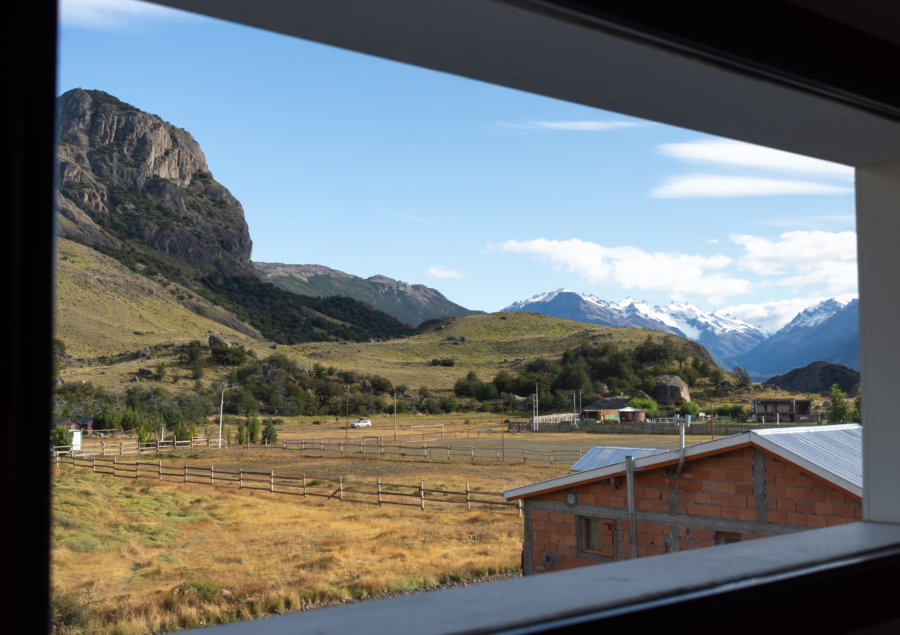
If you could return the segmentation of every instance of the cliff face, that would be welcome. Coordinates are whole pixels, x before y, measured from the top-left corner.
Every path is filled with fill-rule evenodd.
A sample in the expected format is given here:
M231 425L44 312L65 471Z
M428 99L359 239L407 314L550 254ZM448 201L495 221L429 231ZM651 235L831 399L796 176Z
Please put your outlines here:
M103 92L73 89L58 99L58 134L60 235L94 246L121 249L140 245L167 254L188 265L200 274L255 275L249 259L252 245L241 205L209 172L203 152L190 134Z

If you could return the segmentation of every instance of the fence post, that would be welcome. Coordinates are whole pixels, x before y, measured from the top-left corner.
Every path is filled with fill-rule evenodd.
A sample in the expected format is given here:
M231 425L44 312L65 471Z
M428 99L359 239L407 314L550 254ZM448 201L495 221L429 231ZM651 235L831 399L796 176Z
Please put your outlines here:
M243 471L242 467L240 468L239 469L239 489L243 489Z
M158 469L159 479L161 482L162 478L162 471L161 460L159 460L158 463Z
M160 451L160 440L158 437L156 440L156 453L159 453Z
M92 457L92 470L95 474L96 472L96 457Z
M113 470L114 476L117 476L117 457L114 457L113 460Z
M472 446L470 446L471 457L471 461L474 466L475 463L475 458L474 447Z
M450 450L450 446L448 445L446 446L447 452L447 461L450 462L450 456L451 458Z
M343 501L343 478L344 477L340 476L339 485L339 493L340 501Z
M211 446L211 439L208 435L207 437L207 448L208 450Z
M184 466L183 477L183 482L186 483L187 483L187 466L185 462Z
M307 493L307 485L306 476L304 472L302 479L303 477L303 496L306 497Z
M522 448L523 452L523 463L526 463L527 461L527 457L526 448L524 447Z
M554 463L553 455L553 451L551 448L549 451L550 460L550 464L553 465Z
M381 484L380 478L378 478L377 481L377 487L378 505L380 506L382 505L382 501Z
M135 463L135 473L133 478L136 479L138 478L140 462L139 461Z
M424 481L420 481L420 490L421 508L424 512L425 508L425 498Z
M427 441L423 441L423 458L427 459L428 458Z
M466 481L466 501L467 511L471 511L470 492L470 486L468 481Z
M270 492L274 494L274 470L272 470L270 474Z
M405 442L402 442L401 445L401 456L404 456L405 458Z
M214 465L210 465L210 485L214 485Z
M120 451L119 455L122 456L124 455L124 442L120 442Z

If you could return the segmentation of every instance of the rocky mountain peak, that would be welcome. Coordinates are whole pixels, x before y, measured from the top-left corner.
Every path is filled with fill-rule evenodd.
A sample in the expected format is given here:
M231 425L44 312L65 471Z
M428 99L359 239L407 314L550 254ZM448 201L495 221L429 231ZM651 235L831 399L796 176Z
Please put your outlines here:
M59 197L60 235L90 245L122 250L150 248L173 257L201 274L255 275L250 262L252 245L242 207L227 189L213 179L200 146L189 133L101 91L78 89L69 91L58 98L58 158L60 174Z

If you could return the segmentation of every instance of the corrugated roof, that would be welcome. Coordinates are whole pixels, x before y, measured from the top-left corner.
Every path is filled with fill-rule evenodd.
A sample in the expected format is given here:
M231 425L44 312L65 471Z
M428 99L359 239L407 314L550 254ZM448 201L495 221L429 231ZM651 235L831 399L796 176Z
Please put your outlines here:
M836 425L765 429L733 435L689 446L683 452L684 460L713 455L747 445L759 447L819 477L852 494L861 497L863 492L862 465L862 428L858 423ZM621 462L552 478L503 491L507 500L530 497L545 492L558 490L624 474L625 464ZM682 450L670 450L635 459L635 470L640 471L674 463L682 457Z
M630 455L635 459L664 452L667 450L648 448L637 448L596 446L587 451L570 469L574 471L582 471L604 467L619 463L624 462L626 457Z
M759 444L765 448L767 442L775 445L782 449L781 456L788 458L785 452L794 455L794 463L806 461L861 488L863 487L862 450L862 427L858 424L767 429L754 432L760 439Z

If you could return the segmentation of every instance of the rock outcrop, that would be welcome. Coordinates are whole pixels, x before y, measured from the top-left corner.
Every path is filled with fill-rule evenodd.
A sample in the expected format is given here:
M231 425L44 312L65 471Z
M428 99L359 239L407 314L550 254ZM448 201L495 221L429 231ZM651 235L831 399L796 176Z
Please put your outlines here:
M173 256L205 276L214 272L234 275L255 275L250 260L252 245L242 207L226 188L212 178L202 150L189 133L100 91L73 89L58 99L59 219L59 235L90 245L119 250L140 244Z
M679 404L692 401L691 399L688 385L677 375L662 375L655 377L655 400L659 403L668 403Z

